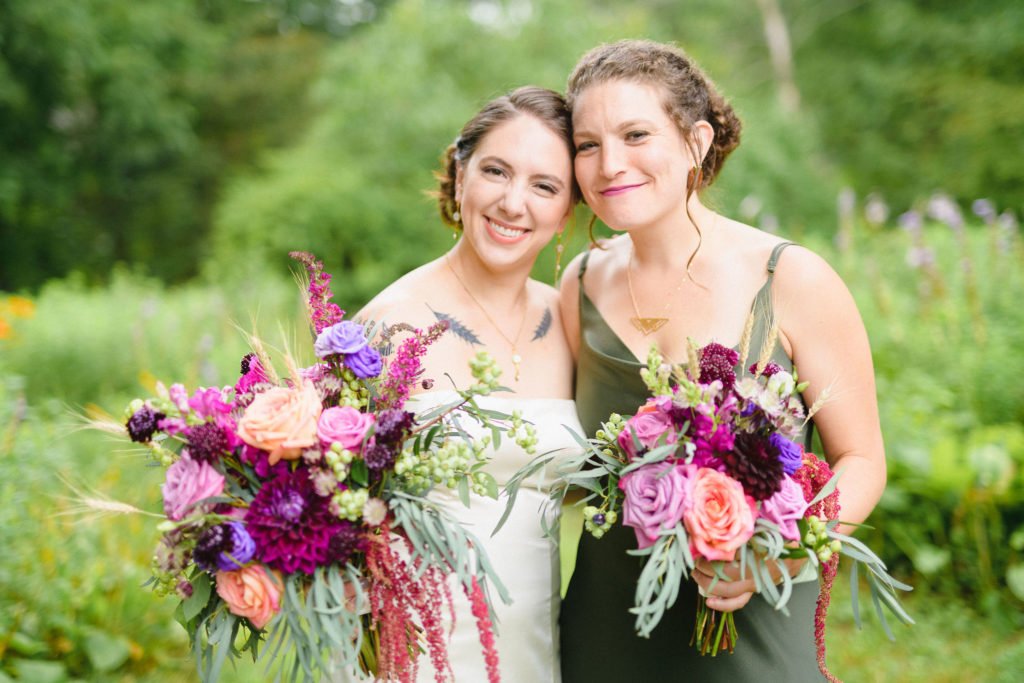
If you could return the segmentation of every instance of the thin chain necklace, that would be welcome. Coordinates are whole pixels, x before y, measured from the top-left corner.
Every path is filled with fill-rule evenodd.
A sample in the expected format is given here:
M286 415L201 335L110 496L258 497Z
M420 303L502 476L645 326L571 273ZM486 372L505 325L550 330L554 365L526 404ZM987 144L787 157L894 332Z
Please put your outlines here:
M682 278L672 293L668 298L662 312L662 317L645 317L641 316L632 284L631 273L633 261L634 248L631 242L627 271L627 283L635 317L630 318L631 324L645 336L652 334L665 325L669 320L666 314L674 299L688 278Z
M523 359L516 348L525 325L528 311L524 305L523 315L518 330L514 339L509 339L489 314L487 310L474 295L451 264L449 251L445 256L445 263L465 292L474 302L494 329L509 345L512 353L511 359L514 370L514 379L517 383L520 378L520 365ZM526 295L525 286L519 298Z

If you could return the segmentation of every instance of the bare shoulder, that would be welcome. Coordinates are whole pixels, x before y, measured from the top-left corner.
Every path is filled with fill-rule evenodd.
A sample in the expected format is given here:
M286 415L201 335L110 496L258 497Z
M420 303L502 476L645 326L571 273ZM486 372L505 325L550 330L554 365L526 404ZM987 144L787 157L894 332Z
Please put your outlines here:
M848 294L848 289L840 277L828 262L818 254L808 248L795 244L785 249L780 256L775 272L774 287L779 297L808 297L844 295Z
M380 323L392 323L403 322L420 327L436 322L432 318L422 294L431 290L436 280L436 262L430 262L411 271L389 285L371 299L354 317L363 321L374 321Z

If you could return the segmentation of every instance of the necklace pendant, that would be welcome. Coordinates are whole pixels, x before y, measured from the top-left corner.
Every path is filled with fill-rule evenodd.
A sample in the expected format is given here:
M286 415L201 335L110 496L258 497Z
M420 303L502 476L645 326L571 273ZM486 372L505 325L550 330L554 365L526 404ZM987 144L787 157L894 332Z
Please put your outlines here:
M645 336L647 336L658 330L668 322L669 318L639 317L633 317L629 319L633 326Z
M521 356L517 353L513 353L511 360L514 368L514 380L518 382L520 378L520 364L522 360Z

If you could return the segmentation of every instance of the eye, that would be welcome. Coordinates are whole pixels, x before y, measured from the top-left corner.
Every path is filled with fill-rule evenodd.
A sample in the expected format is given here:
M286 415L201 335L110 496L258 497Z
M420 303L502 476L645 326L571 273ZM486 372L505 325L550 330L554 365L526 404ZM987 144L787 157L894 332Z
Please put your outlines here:
M485 166L482 170L483 174L491 176L504 177L506 174L504 169L500 167L496 166Z
M553 196L558 194L558 188L551 184L547 183L538 183L535 187L546 194Z
M598 145L592 141L585 141L580 143L576 147L576 153L579 154L595 149Z
M649 136L649 132L642 130L633 130L626 133L625 137L628 142L638 142L642 141Z

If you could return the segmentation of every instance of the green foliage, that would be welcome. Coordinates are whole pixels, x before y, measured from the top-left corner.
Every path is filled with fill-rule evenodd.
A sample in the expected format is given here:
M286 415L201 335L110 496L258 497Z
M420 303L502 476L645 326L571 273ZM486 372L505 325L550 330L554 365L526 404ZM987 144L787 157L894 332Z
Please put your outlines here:
M94 0L10 0L0 5L0 243L0 290L37 286L48 278L79 270L95 278L105 277L112 261L139 263L166 280L180 280L195 273L217 184L229 165L248 159L253 148L282 143L303 115L302 86L315 71L320 41L300 32L269 40L278 27L252 3L175 1L149 2Z
M824 142L831 157L846 171L850 182L861 192L879 190L903 207L939 187L963 200L990 196L1003 205L1024 205L1024 167L1018 154L1007 151L1024 147L1024 124L1019 114L1024 106L1024 46L1018 37L1024 32L1024 7L1012 0L952 4L905 0L829 3L796 0L784 3L794 24L797 70L804 94L822 128Z

